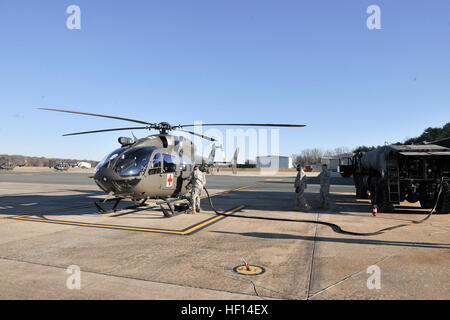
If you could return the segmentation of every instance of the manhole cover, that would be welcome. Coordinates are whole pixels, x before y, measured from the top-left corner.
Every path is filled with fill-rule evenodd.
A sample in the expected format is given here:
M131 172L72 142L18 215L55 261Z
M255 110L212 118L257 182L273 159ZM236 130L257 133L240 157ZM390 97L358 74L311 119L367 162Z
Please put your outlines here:
M255 265L249 265L248 268L244 265L234 266L233 271L236 273L244 275L259 275L265 272L265 270L263 267Z

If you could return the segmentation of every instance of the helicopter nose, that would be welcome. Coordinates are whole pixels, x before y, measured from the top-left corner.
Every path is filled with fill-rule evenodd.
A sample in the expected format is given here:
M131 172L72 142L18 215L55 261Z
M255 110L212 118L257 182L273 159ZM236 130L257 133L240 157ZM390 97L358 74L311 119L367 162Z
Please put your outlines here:
M109 193L113 193L117 195L123 195L132 194L134 188L141 180L137 178L125 179L120 177L116 175L112 169L107 168L103 168L94 175L94 179L96 183L104 192Z
M110 170L103 168L96 172L94 176L94 180L99 187L104 191L107 193L113 191L112 178L112 172L108 172L112 170Z

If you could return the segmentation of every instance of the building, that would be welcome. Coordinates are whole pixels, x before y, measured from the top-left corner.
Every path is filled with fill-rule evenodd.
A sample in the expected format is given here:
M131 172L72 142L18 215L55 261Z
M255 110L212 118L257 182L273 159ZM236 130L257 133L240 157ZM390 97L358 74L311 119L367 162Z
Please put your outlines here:
M325 156L321 158L321 164L326 164L329 171L339 171L339 166L341 165L348 164L346 160L352 157L354 153L345 153L347 154L342 154L334 156Z
M291 157L283 156L274 156L268 155L270 156L257 156L256 159L256 168L269 168L273 169L288 168L293 168L293 161Z

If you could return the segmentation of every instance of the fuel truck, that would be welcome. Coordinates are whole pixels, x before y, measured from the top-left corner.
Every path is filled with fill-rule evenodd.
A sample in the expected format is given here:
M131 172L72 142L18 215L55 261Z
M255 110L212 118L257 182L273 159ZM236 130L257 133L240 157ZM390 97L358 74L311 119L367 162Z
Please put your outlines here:
M431 209L436 207L436 213L450 213L450 148L437 145L387 145L365 153L359 152L352 157L349 165L345 167L345 174L353 174L357 198L366 199L370 197L372 205L377 207L379 212L388 212L393 210L395 205L405 200L411 203L419 201L422 208Z

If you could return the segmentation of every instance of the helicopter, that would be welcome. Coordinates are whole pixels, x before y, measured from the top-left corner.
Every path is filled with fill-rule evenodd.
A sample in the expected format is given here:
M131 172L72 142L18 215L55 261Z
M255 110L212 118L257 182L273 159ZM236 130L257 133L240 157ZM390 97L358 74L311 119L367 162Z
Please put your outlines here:
M233 160L231 162L227 162L226 159L224 151L222 145L216 146L215 142L212 146L211 151L207 159L207 161L203 161L202 164L202 168L208 173L213 174L218 171L220 167L230 167L232 168L232 172L233 174L237 174L237 160L239 151L239 147L237 147L233 156ZM223 154L223 161L215 161L216 151L217 149L221 149Z
M10 171L14 169L16 165L12 162L8 160L7 162L0 164L0 170L5 170Z
M193 124L173 125L167 122L152 123L140 120L100 114L50 108L37 108L42 110L69 113L120 120L142 124L138 127L115 128L62 134L68 136L127 130L138 130L142 129L159 131L159 133L140 138L119 137L118 140L120 147L106 155L95 168L93 178L98 187L113 198L106 198L101 202L115 201L111 211L116 211L119 202L125 198L139 203L124 209L127 209L143 206L148 199L162 200L158 203L165 217L172 217L175 213L172 203L179 200L187 199L189 179L194 168L196 146L191 140L183 136L172 135L167 132L174 131L188 133L213 142L218 140L186 129L184 128L197 126ZM288 124L210 123L201 126L260 126L283 127L303 127L306 125ZM98 203L94 203L100 213L108 212ZM168 210L164 209L163 204L167 204ZM234 157L237 158L237 152Z
M66 162L60 162L56 164L53 168L58 171L68 171L69 167L70 167L68 163Z

